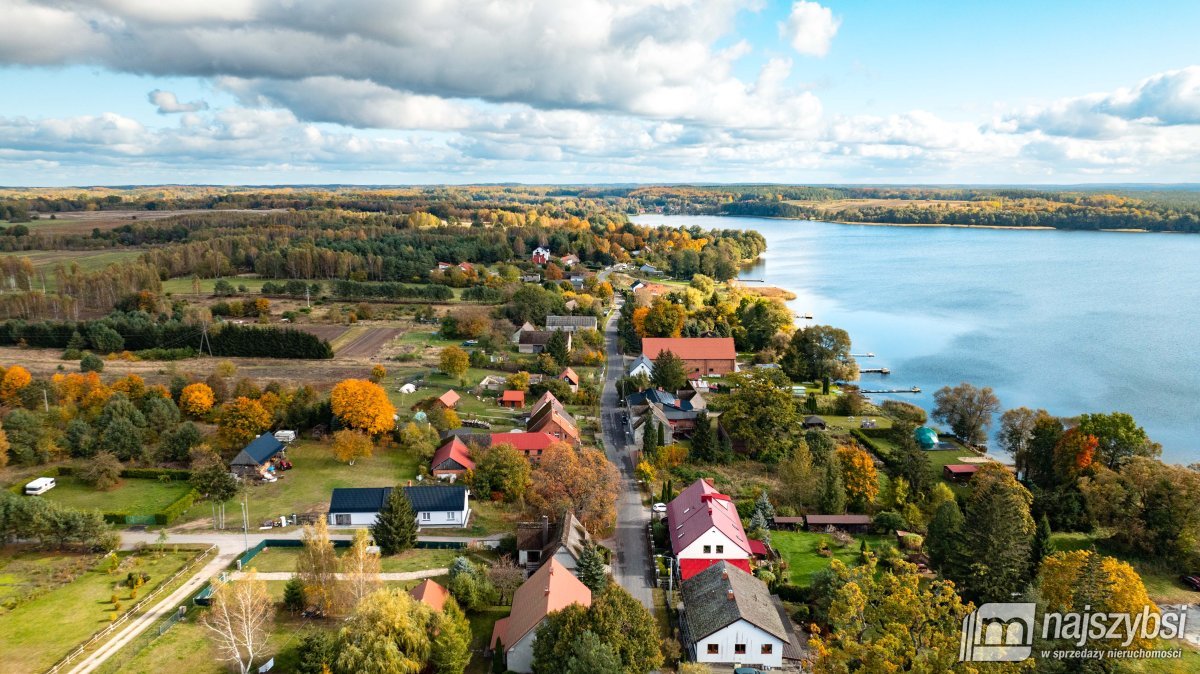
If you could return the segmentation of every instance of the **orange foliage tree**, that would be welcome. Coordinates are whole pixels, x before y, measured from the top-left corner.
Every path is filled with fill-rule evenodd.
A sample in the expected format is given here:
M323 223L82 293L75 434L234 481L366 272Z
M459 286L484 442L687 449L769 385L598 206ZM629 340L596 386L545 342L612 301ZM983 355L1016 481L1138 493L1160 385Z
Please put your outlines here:
M1077 428L1072 428L1065 432L1056 445L1053 453L1055 469L1063 481L1072 481L1092 465L1100 442L1096 436L1082 432Z
M181 391L179 403L184 413L194 417L199 417L209 412L215 403L215 398L212 390L206 383L198 382L185 386Z
M363 458L371 456L373 448L373 444L369 436L360 431L345 429L333 433L333 449L335 457L339 460L352 466L357 458Z
M231 448L243 446L268 429L271 423L271 417L258 401L243 396L226 403L220 410L218 422L218 437L224 446Z
M348 427L360 430L372 435L382 434L393 428L396 411L383 388L367 380L349 379L338 383L331 392L331 404L333 413Z
M838 449L838 455L843 473L843 482L850 507L857 512L863 512L875 499L878 493L878 478L876 469L873 461L868 453L860 448L856 447L843 446Z
M566 509L570 509L591 532L600 534L610 531L615 521L615 504L619 486L619 476L616 468L601 451L593 448L575 448L565 443L553 443L544 452L531 475L531 486L527 493L527 500L537 514L558 517Z
M20 402L19 397L20 391L30 384L32 380L30 373L23 367L19 365L13 365L5 371L0 381L0 398L5 404L14 405Z

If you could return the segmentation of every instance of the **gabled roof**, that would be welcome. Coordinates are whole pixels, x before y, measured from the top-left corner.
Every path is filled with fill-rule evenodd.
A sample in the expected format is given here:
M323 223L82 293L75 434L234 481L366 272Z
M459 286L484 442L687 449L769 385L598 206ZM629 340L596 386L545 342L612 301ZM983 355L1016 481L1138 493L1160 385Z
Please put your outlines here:
M563 407L561 402L548 390L531 406L531 415L537 414L545 404L553 404L559 408Z
M547 315L545 323L548 330L564 327L587 328L595 328L598 324L596 317L592 316L562 315Z
M517 526L517 540L518 550L541 550L541 559L549 559L561 548L565 548L577 561L585 546L593 542L591 535L568 508L558 521L551 525L545 525L541 522L520 522Z
M274 456L284 449L284 444L278 440L270 432L265 432L252 441L231 461L231 465L256 466L262 466Z
M859 514L838 514L834 515L818 514L810 514L804 516L806 525L829 526L850 526L869 525L873 522L871 516Z
M540 432L549 425L555 422L562 428L564 432L575 440L579 440L579 432L573 419L565 411L561 411L550 406L545 406L541 412L530 419L527 430L531 432Z
M681 401L676 395L660 389L652 388L636 393L630 394L627 398L630 405L634 405L649 404L653 403L657 404L677 407L681 407Z
M522 451L545 449L555 442L560 441L555 437L547 433L537 432L510 432L506 433L494 433L489 436L491 445L502 444L510 444L515 448Z
M415 599L431 607L435 612L441 612L448 597L449 593L446 588L431 579L426 579L410 590L410 595Z
M525 397L525 392L520 390L513 390L509 389L502 392L500 399L503 402L515 402L524 403Z
M448 469L455 469L451 466L442 466L445 461L452 461L464 470L473 470L476 464L469 458L469 448L458 436L450 436L435 452L431 464L434 469L441 467Z
M682 360L736 360L736 351L733 338L729 337L702 338L642 338L642 352L652 358L656 358L661 351L670 351Z
M461 396L452 389L450 389L438 397L437 401L446 407L453 407L460 400Z
M740 620L744 620L785 642L789 641L788 630L784 625L765 583L726 561L722 561L696 574L681 584L681 592L691 640L698 641Z
M505 649L510 648L538 626L549 613L562 609L572 604L579 604L585 607L591 606L591 591L559 562L552 558L544 564L514 592L511 615L497 622L493 630L490 645L495 648L497 639L501 640Z
M568 366L560 373L559 378L568 381L573 384L578 385L580 381L577 373L572 368Z
M519 344L524 345L546 345L555 331L547 330L527 330L522 332L519 338Z
M653 371L653 361L644 354L641 354L632 362L628 369L628 373L632 373L637 369L644 366L651 374Z
M710 529L715 528L749 556L751 552L747 537L735 506L731 499L718 491L704 479L699 479L679 494L667 507L668 528L672 549L677 554Z
M439 486L407 486L403 488L415 512L426 511L462 511L468 492L467 488L462 486ZM329 513L364 513L379 512L382 508L393 488L388 486L374 488L336 488L332 491Z

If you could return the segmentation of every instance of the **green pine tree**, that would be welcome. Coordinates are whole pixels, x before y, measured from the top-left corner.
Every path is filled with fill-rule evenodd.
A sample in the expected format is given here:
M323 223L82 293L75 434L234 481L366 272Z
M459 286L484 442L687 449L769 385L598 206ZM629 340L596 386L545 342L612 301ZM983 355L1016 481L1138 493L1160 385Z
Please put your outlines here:
M417 534L415 516L410 502L402 487L396 486L390 493L371 530L382 555L392 555L410 549L415 546Z
M501 638L497 638L493 655L491 670L493 674L503 674L507 671L505 646Z
M840 462L835 457L826 463L819 501L819 505L823 514L840 514L845 512L846 506L846 493L842 479Z
M303 584L299 576L293 576L286 584L284 590L283 604L288 611L294 614L305 610L305 598Z
M714 462L723 464L731 462L734 458L734 454L731 439L729 435L726 433L720 435L719 450L714 458Z
M660 424L656 424L657 432L657 446L661 447L665 445L665 429L664 425Z
M691 440L691 450L690 454L695 460L705 462L712 462L715 448L715 440L710 419L706 411L700 411L697 415L695 421L695 428L692 433Z
M603 559L598 547L588 544L581 553L576 570L576 574L580 581L590 589L593 593L597 593L607 586L608 578Z
M1037 574L1043 559L1055 551L1051 538L1052 533L1049 521L1047 516L1043 514L1039 521L1031 547L1031 555L1030 564L1033 575Z
M643 459L651 462L656 455L656 451L658 446L656 442L658 434L656 428L657 424L651 419L647 419L644 424L642 446Z

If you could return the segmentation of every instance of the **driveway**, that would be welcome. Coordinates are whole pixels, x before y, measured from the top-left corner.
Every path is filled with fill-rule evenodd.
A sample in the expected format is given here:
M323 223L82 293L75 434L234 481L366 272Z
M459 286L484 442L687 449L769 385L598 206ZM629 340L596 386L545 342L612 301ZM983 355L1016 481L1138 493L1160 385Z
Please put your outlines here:
M601 395L602 435L607 456L620 470L621 486L617 502L617 526L615 534L615 548L616 560L612 567L614 580L649 609L653 610L653 576L647 543L647 528L649 524L649 510L643 504L634 476L629 440L624 425L621 421L622 410L618 403L616 383L623 375L624 361L619 349L616 327L617 313L614 313L605 326L607 357L604 386Z

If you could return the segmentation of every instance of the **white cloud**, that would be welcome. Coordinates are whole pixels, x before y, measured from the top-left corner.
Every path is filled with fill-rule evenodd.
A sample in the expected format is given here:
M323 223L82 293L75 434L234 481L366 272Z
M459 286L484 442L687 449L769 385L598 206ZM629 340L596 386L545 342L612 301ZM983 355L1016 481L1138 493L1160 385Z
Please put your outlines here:
M207 102L200 100L184 103L180 102L176 94L172 92L156 89L148 93L148 101L156 106L158 114L191 113L209 109Z
M841 24L841 19L833 16L832 10L817 3L806 0L794 1L788 20L779 24L780 35L785 38L798 53L821 57L827 54Z

